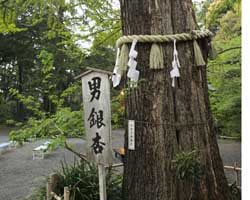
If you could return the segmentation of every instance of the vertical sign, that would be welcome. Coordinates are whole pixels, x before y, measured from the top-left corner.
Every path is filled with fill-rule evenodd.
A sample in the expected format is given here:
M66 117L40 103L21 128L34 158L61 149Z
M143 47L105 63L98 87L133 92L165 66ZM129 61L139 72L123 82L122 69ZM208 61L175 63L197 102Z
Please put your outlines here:
M128 149L131 150L135 150L135 121L133 120L129 120L128 123Z
M82 77L83 100L85 124L86 135L87 145L87 157L89 161L94 162L101 165L108 165L108 166L112 164L111 139L111 120L110 97L110 87L109 78L108 74L104 73L100 71L96 71L90 70L89 72L85 73Z

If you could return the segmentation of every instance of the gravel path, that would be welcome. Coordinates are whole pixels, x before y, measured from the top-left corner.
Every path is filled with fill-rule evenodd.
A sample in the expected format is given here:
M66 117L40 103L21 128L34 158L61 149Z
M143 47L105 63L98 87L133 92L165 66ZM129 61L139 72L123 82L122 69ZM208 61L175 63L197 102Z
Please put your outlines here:
M226 140L219 139L218 141L220 152L223 161L224 167L225 165L229 166L233 166L235 161L236 163L237 161L237 166L241 167L241 143L240 141ZM236 179L235 178L235 173L231 170L226 170L225 168L225 173L229 183L233 183ZM240 180L241 182L241 178L240 176ZM240 174L241 176L241 173Z
M25 144L23 147L7 152L0 156L0 200L23 200L32 190L43 182L48 174L54 171L57 171L60 167L60 161L65 159L67 163L73 163L75 156L70 152L62 148L58 148L58 149L46 155L44 160L32 160L32 149L38 146L44 142L44 140L34 142ZM233 165L234 161L240 163L241 159L241 143L233 141L225 140L219 140L219 145L223 159L224 165ZM123 130L118 130L113 133L113 148L117 148L123 146ZM80 139L69 139L68 141L76 150L80 152L84 152L84 141ZM2 132L0 129L0 143L4 142L8 140L7 136L7 132ZM234 178L233 174L227 174L228 178L233 180Z
M60 148L46 155L44 160L35 159L37 160L32 160L32 149L38 146L44 142L43 140L30 143L26 144L22 147L17 149L12 150L11 152L7 152L0 156L0 200L21 200L25 197L37 186L42 183L43 183L44 177L53 171L58 169L60 166L60 161L64 159L69 163L73 163L74 159L74 155L70 152L61 148ZM83 146L84 141L77 139L70 139L69 142L72 145L79 151L81 151L81 146Z

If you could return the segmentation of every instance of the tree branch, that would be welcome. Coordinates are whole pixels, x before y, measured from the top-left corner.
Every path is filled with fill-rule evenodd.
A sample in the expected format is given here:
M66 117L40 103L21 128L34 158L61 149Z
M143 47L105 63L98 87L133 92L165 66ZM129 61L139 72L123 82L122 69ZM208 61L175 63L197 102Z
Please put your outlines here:
M87 161L86 155L80 153L76 151L68 145L66 141L65 141L64 145L65 143L65 148L76 155L77 156L83 160Z
M76 151L68 145L66 141L64 143L66 149L73 153L77 156L83 160L87 161L86 157L87 156ZM54 123L54 126L60 131L63 136L64 134L64 132L58 127L56 123Z
M241 49L241 46L236 46L238 47L234 47L223 50L217 53L218 55L221 54L225 53L225 52L237 49Z
M215 62L207 65L210 67L213 66L218 66L216 65L220 66L219 65L234 64L238 63L242 60L240 59L237 58L229 60L222 62Z

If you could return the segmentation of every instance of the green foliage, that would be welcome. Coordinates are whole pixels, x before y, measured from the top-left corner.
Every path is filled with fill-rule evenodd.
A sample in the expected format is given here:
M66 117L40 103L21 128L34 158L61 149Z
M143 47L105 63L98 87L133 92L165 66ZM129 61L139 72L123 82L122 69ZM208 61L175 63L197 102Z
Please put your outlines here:
M85 18L86 24L88 24L85 28L86 33L90 33L85 35L85 38L90 39L94 37L92 49L93 52L101 47L113 47L117 38L121 35L121 28L120 13L118 9L114 8L113 4L112 6L112 1L108 0L97 0L99 1L85 0L87 1L83 1L88 9L85 9Z
M45 184L47 183L44 183L44 186L40 186L42 187L37 188L33 191L31 195L24 199L27 200L44 200L46 195L46 188Z
M203 1L197 1L193 2L194 4L194 10L196 14L196 20L199 26L201 27L205 27L206 23L206 14L210 5L213 0L207 0Z
M55 113L59 107L64 106L79 110L81 99L79 91L76 97L65 93L75 90L74 77L77 75L87 66L91 66L99 68L111 70L114 64L114 46L115 40L119 37L121 28L119 10L113 8L112 1L100 0L96 1L84 0L74 0L70 1L62 0L51 1L23 0L10 0L0 2L0 69L0 121L3 122L7 119L11 119L25 121L30 117L39 118L44 118L43 113L50 115ZM94 41L90 52L82 44L90 41Z
M219 21L220 25L220 29L216 36L216 38L219 38L220 40L229 41L233 38L237 37L237 36L241 35L241 15L239 15L236 11L232 10L233 11L229 10Z
M61 195L63 194L63 188L67 185L70 189L70 195L71 193L70 199L79 200L99 200L99 191L98 172L97 167L85 161L80 162L82 163L74 163L74 165L70 166L66 163L62 163L62 171L59 172L60 179L58 189ZM121 186L122 180L121 176L113 174L111 170L109 170L106 177L107 185L107 199L112 200L121 200L121 193L122 195Z
M124 117L125 109L124 94L123 89L119 94L114 97L113 98L111 104L112 116L111 120L113 129L120 128L124 127Z
M23 123L22 122L18 122L12 119L8 119L10 120L6 120L5 123L7 126L12 127L22 127L23 125Z
M215 59L209 61L208 70L208 74L209 82L216 90L210 92L210 100L212 109L216 123L217 128L220 134L225 135L236 137L240 137L241 129L241 47L241 25L240 16L234 11L230 10L218 20L220 25L220 29L217 33L213 41L214 46L218 54Z
M11 120L6 120L6 122L5 122L7 126L15 126L16 122L14 120L10 119Z
M41 117L42 112L53 114L57 111L57 107L60 103L67 107L70 103L65 96L64 102L60 102L60 94L71 85L73 81L73 77L81 72L80 67L84 56L83 52L76 44L78 38L71 28L76 21L71 19L76 12L78 4L73 2L65 2L64 0L50 1L38 1L32 0L26 1L22 0L18 1L11 0L0 2L0 13L0 68L0 107L5 106L7 113L12 113L9 116L1 114L4 120L10 118L23 121L31 116L37 118ZM13 30L6 30L1 33L1 26L10 28L14 24ZM12 101L16 102L11 111L9 104ZM78 21L82 21L80 15ZM14 28L20 30L15 32Z
M219 21L223 15L225 15L228 11L236 9L238 9L240 5L241 1L239 0L214 0L209 6L206 15L206 25L209 27L214 27L219 25Z
M10 134L10 139L17 142L21 143L21 144L29 139L34 138L51 138L56 140L52 145L53 149L54 143L58 144L62 144L66 137L82 137L84 134L83 122L82 117L82 111L73 111L69 108L61 108L56 114L51 116L47 118L41 119L40 120L36 119L30 118L25 126L17 130L12 131Z
M106 47L100 47L97 49L93 49L91 54L85 58L85 59L83 62L83 66L96 68L103 69L110 71L112 71L113 70L115 53L114 50L114 49Z
M201 8L198 12L198 21L204 24L216 34L212 41L214 51L211 59L208 64L208 82L214 89L210 91L210 101L217 129L220 134L236 137L240 137L241 129L241 0L207 0L202 2Z
M182 152L176 155L175 158L176 171L177 175L180 180L184 180L193 181L197 183L200 179L204 172L204 170L198 158L198 154L197 150L194 150L190 152Z
M90 163L85 161L80 163L76 162L72 165L67 165L69 164L61 162L62 169L57 173L59 176L59 181L57 187L54 191L60 196L64 195L63 194L64 187L69 187L70 191L70 200L99 200L99 187L98 172L97 167ZM109 169L106 176L107 190L107 199L112 200L122 200L122 186L121 188L122 180L122 176L115 174ZM46 194L46 188L43 186L36 189L26 200L43 200Z
M15 119L15 115L14 117L16 102L12 100L10 100L6 101L4 95L1 94L1 88L0 91L0 123L4 123L8 120L12 120Z
M24 104L29 111L33 113L31 114L35 117L40 118L44 117L45 113L40 110L40 106L39 102L35 101L35 98L32 96L25 96L19 93L18 90L11 88L9 91L10 95L11 95L17 99Z
M48 146L48 150L54 150L59 147L61 147L59 146L63 147L65 146L66 138L63 134L59 134L61 135L52 136L52 138L54 139L50 140L50 142Z

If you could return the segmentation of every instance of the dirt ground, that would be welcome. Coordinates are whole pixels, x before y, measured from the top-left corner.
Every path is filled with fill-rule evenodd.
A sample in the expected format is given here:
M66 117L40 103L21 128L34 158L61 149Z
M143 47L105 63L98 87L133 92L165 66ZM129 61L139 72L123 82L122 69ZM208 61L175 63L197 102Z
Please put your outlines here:
M73 163L75 156L70 152L62 148L58 148L58 149L50 153L46 154L44 160L32 160L32 149L38 146L44 142L44 140L34 142L25 144L23 147L15 149L0 155L0 200L23 200L33 189L39 185L43 184L49 174L54 171L58 171L61 165L60 161L64 160L68 163ZM219 140L219 145L224 164L227 165L233 165L234 161L237 161L240 165L241 159L241 143L233 141L225 140ZM123 146L123 130L113 131L113 148L117 148ZM68 139L69 144L71 144L76 150L80 152L84 152L84 140L78 139ZM8 131L0 131L0 143L7 141ZM234 180L234 175L232 173L226 174L230 180Z
M61 161L65 160L68 164L73 163L75 159L78 159L74 154L62 148L58 148L58 149L45 155L45 159L41 160L37 159L32 161L32 150L36 147L42 144L46 140L41 140L31 143L27 143L22 147L6 152L0 156L0 200L22 200L38 186L45 183L46 178L51 172L58 171L61 166ZM68 142L76 151L84 153L84 140L78 139L68 139ZM116 148L121 147L122 143L121 136L123 135L122 131L114 133L113 142L113 147ZM0 136L0 143L8 141L7 129L2 130ZM119 162L117 159L115 162Z
M68 151L60 148L46 155L44 160L32 160L32 149L38 146L45 141L36 141L38 142L29 143L20 148L15 149L10 152L7 152L0 156L0 200L21 200L31 192L33 188L41 184L45 177L54 170L58 170L60 166L60 161L65 159L68 163L72 163L74 160L74 155ZM78 139L71 139L69 144L73 144L79 152L84 142Z

